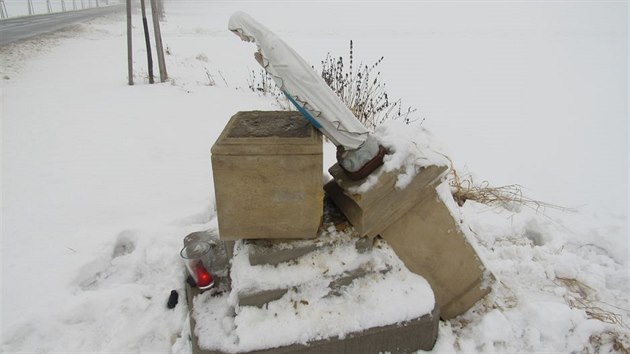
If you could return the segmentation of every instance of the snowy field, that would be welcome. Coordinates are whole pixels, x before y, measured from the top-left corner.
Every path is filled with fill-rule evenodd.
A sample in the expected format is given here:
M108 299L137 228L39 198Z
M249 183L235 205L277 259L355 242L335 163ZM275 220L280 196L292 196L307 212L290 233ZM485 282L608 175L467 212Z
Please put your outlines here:
M183 301L172 311L164 306L172 288L183 294L183 267L177 254L187 233L217 227L209 150L231 115L240 110L278 109L275 99L249 91L247 80L252 69L258 71L251 46L227 31L227 20L235 10L243 10L271 28L317 68L327 53L347 56L349 40L353 40L355 60L370 64L385 55L380 68L390 95L419 109L423 124L446 149L458 171L496 186L519 183L528 197L568 208L576 211L517 209L508 210L467 202L461 210L482 258L500 281L486 299L464 315L441 324L435 352L622 352L630 347L628 248L628 7L626 2L343 2L339 1L167 1L162 31L170 82L149 86L139 12L134 15L135 86L127 86L125 19L123 13L100 18L64 31L0 48L2 143L2 352L189 352L187 310Z

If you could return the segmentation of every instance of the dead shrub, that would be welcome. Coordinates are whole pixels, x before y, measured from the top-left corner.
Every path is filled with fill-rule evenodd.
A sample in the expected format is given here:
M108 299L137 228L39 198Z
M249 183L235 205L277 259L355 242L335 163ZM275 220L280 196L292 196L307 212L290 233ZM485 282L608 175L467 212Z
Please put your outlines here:
M521 186L517 184L508 185L496 187L492 187L489 182L484 180L480 183L476 183L471 175L467 175L462 178L452 166L449 178L449 183L453 197L459 206L463 206L466 201L470 200L493 207L501 207L507 210L517 210L523 206L539 211L548 208L557 209L563 211L575 211L572 209L528 198L523 195Z
M371 66L361 63L354 69L354 54L353 43L351 39L348 59L344 60L342 56L337 58L328 53L325 59L321 61L321 76L328 85L340 98L345 105L350 109L357 119L363 123L368 129L372 129L390 119L401 119L408 124L417 120L413 115L417 110L411 107L403 108L401 99L391 100L386 90L386 85L382 80L381 72L376 69L384 59L383 55ZM350 67L344 66L347 61Z

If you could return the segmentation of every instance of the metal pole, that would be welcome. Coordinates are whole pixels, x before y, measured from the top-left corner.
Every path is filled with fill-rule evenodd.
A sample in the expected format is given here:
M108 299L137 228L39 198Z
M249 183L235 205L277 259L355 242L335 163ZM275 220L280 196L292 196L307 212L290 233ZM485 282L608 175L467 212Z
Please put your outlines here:
M128 84L133 85L133 69L132 46L132 33L131 10L131 0L126 0L127 20L127 41L128 63Z
M142 18L144 32L145 38L145 42L147 54L148 71L149 77L149 83L152 84L154 83L153 70L153 65L151 48L148 24L146 16L145 4L145 0L141 0L141 4Z
M6 8L4 1L5 0L0 0L0 18L4 19L8 17L7 11Z
M152 17L154 29L154 34L156 42L156 47L158 59L158 63L160 74L160 78L161 82L165 82L168 78L165 62L160 29L159 20L157 10L157 4L156 0L151 0Z

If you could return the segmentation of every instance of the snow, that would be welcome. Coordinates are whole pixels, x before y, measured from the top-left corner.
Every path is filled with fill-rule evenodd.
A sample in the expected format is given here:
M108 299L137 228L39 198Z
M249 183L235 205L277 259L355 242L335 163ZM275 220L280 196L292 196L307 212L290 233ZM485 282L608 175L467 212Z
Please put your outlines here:
M368 191L377 184L380 176L386 172L399 171L395 185L397 189L405 189L422 168L430 166L451 166L450 159L442 152L443 148L441 143L436 139L425 128L409 126L400 121L392 120L384 123L375 130L374 136L377 140L388 152L383 159L383 167L370 175L360 185L347 187L350 193L362 194Z
M231 115L240 110L278 108L275 98L251 93L246 86L249 73L258 69L249 49L225 28L232 12L242 9L266 24L314 66L328 52L346 55L349 39L354 39L356 59L368 64L385 55L380 67L390 95L419 108L425 129L447 146L441 150L452 159L456 169L497 186L520 183L528 197L578 210L573 213L552 209L510 211L468 202L459 210L470 240L498 280L489 296L464 315L441 323L436 352L578 351L607 352L620 343L629 348L628 202L627 3L623 2L348 2L322 3L302 0L278 5L270 2L166 2L167 19L162 25L171 82L148 86L139 14L134 17L135 86L127 87L124 14L112 15L50 35L0 48L2 139L2 352L189 352L188 325L181 278L185 270L178 255L185 234L216 227L209 149ZM179 290L180 302L174 310L165 309L170 290ZM616 324L609 314L619 314L626 327ZM215 325L227 331L235 324L218 321ZM335 159L328 153L325 168Z

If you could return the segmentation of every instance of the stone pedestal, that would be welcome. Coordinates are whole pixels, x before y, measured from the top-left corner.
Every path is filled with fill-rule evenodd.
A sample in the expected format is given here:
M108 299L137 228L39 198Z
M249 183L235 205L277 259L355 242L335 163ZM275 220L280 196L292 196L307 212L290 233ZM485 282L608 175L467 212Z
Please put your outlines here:
M439 310L437 306L431 313L412 320L380 327L371 328L363 331L349 334L342 338L337 337L313 341L306 344L295 344L282 347L244 352L248 354L288 354L292 353L307 354L318 354L322 353L343 354L363 353L367 354L388 353L412 353L420 350L429 351L434 347L438 335L439 323ZM190 321L192 337L192 354L227 354L223 352L200 348L198 337L194 334L197 323L194 316L190 316ZM198 290L186 285L188 306L192 307L193 299L199 292Z
M220 238L224 240L249 239L276 239L314 238L320 225L323 207L322 174L322 135L297 112L277 111L250 111L240 112L233 116L212 148L212 162Z
M337 164L329 170L334 179L325 186L325 190L359 232L360 235L374 236L379 235L391 246L409 270L426 278L433 288L442 318L449 319L465 312L488 292L490 288L482 288L485 270L484 266L462 232L460 226L436 192L435 187L441 183L446 170L445 166L431 166L424 168L415 176L413 181L404 189L396 189L395 184L397 171L381 174L378 181L374 187L362 194L350 193L361 181L355 182L349 181Z
M236 243L234 258L228 263L231 268L229 279L217 278L224 286L203 294L196 288L186 285L186 293L190 314L192 354L221 354L225 351L248 353L408 353L432 349L437 339L440 315L433 293L428 284L408 271L385 242L379 239L359 238L353 228L333 203L327 200L324 207L323 222L317 238L305 240L243 240ZM328 314L338 313L344 317L368 320L380 309L390 314L396 313L400 321L382 322L377 326L346 332L342 332L343 324L338 329L343 336L320 336L306 342L287 327L287 335L296 341L275 348L250 346L246 349L222 349L221 338L230 337L232 333L248 323L241 322L239 327L233 327L228 323L237 323L244 313L256 313L257 320L268 319L275 332L283 330L272 319L279 316L293 325L300 325L300 321L326 321ZM214 230L198 232L186 236L184 242L207 238L213 241ZM383 289L391 290L377 302L368 300L370 295ZM251 281L250 274L262 275L264 282ZM255 327L262 338L271 334L264 331L266 327ZM393 294L391 286L397 282L405 282ZM220 324L215 332L207 332L216 323ZM384 310L390 303L394 304L395 310ZM428 306L422 312L417 309L428 302ZM404 313L415 313L410 318ZM290 310L283 314L281 308ZM303 272L312 267L312 272ZM317 310L309 311L314 305ZM299 280L294 282L285 278Z

